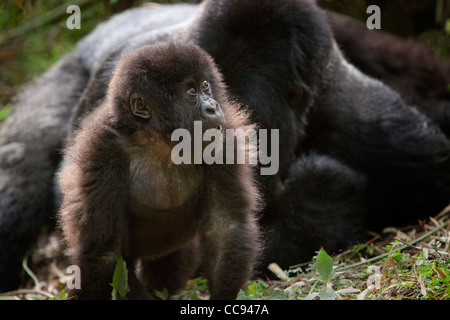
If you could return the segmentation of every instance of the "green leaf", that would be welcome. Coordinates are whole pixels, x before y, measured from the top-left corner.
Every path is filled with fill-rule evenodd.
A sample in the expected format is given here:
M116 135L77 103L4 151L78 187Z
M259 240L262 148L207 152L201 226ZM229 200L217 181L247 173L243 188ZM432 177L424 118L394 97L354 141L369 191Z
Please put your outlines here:
M316 260L316 268L322 281L327 282L334 276L333 269L333 262L332 258L328 255L324 249L322 248L319 253Z
M49 300L66 300L65 295L65 290L61 290L60 293L60 297L55 297L47 299Z
M168 300L170 295L168 290L169 289L165 288L161 291L155 290L154 293L156 297L162 300Z
M314 300L319 294L318 292L314 292L310 294L308 294L305 298L304 296L303 300Z
M287 297L284 291L282 290L277 289L273 291L268 295L268 299L271 300L286 300L287 298Z
M337 295L335 291L330 287L328 286L326 286L320 291L319 296L320 300L336 300Z
M9 104L4 107L0 109L0 121L4 121L6 119L10 112L11 108L10 104Z
M117 262L115 268L113 277L113 281L110 285L113 287L112 296L112 300L117 300L126 299L126 294L130 291L128 283L128 271L126 265L126 260L125 262L121 256Z
M247 296L244 290L242 289L241 288L239 292L238 292L236 300L251 300L251 298Z
M401 252L397 251L398 252L394 252L393 257L395 261L399 263L400 261L401 263L402 259L403 256Z

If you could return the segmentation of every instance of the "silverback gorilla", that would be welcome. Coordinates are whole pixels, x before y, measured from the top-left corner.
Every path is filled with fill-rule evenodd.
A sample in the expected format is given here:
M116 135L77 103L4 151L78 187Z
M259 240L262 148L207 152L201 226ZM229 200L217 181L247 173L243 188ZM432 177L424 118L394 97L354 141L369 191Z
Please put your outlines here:
M173 5L129 10L107 21L80 42L75 52L66 56L35 82L27 87L19 97L0 137L0 291L17 287L21 257L34 243L40 231L57 209L59 198L53 179L61 160L59 150L81 119L101 104L117 60L123 54L142 46L165 40L196 43L211 55L219 67L232 99L251 110L251 121L266 129L279 129L280 168L276 175L260 177L265 205L260 221L265 247L259 266L262 271L269 262L275 261L284 267L309 259L320 246L332 252L364 238L364 230L380 228L387 223L405 223L439 212L450 201L450 145L444 134L426 117L404 103L398 94L380 82L365 75L345 60L333 38L324 13L310 0L208 0L199 5Z

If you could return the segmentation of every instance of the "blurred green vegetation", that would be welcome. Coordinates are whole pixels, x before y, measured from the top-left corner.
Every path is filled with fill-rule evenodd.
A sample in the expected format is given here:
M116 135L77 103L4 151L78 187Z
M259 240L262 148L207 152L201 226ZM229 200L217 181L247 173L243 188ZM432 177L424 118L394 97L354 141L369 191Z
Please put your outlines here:
M50 24L42 26L28 33L24 36L10 39L0 47L0 105L4 106L19 87L43 72L64 54L73 50L77 41L83 36L91 31L95 25L109 15L108 6L103 2L99 2L82 11L81 29L70 30L65 27L66 19ZM53 0L21 1L11 1L3 1L0 5L0 34L5 34L15 28L22 26L35 17L40 17L45 13L61 5L61 1Z
M417 36L417 40L429 47L433 49L433 50L437 56L444 60L450 60L450 27L448 31L447 28L444 30L440 30L434 29L428 30L423 32ZM447 25L450 25L450 19L447 19Z
M61 56L74 50L77 41L94 29L97 24L108 19L112 15L133 6L138 6L148 1L142 0L104 0L100 1L88 0L75 1L47 0L2 0L0 4L0 109L9 103L11 99L23 85L42 73L58 60ZM79 4L81 11L81 29L68 29L65 24L70 15L64 11L71 4ZM1 39L6 35L17 30L30 23L34 18L40 25L21 36L12 37L5 42L1 43ZM46 21L45 16L59 9L63 10L57 19ZM162 0L153 2L166 3L175 3L187 1Z

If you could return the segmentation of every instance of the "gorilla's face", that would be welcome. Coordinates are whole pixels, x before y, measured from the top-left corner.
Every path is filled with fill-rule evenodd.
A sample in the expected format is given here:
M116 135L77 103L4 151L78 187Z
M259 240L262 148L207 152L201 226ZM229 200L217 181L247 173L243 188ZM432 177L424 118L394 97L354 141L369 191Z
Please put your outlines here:
M119 65L111 84L110 91L127 116L132 116L147 132L156 132L169 141L172 134L176 129L186 129L193 133L195 121L201 121L203 131L213 128L221 129L227 123L222 109L225 105L222 98L222 86L220 74L207 53L195 46L188 46L189 50L179 52L176 45L164 46L155 45L150 47L140 49L124 57Z

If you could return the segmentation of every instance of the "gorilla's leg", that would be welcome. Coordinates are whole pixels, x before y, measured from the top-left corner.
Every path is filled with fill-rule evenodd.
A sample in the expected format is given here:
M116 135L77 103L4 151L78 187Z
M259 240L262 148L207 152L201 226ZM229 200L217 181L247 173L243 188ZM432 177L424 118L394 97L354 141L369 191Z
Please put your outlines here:
M3 125L0 137L0 291L4 291L17 288L20 279L21 261L27 250L34 244L39 233L46 224L50 221L49 217L53 215L53 176L60 159L59 150L63 145L67 130L72 106L76 103L83 88L87 82L88 74L79 61L71 56L66 56L37 81L26 88L19 97L12 110L11 114Z
M313 154L299 159L291 166L289 178L284 181L284 189L279 195L275 203L269 205L268 210L277 212L276 219L262 221L263 227L266 232L266 247L261 268L265 268L269 263L274 262L285 268L298 263L310 260L316 251L322 247L330 253L343 248L364 238L364 215L367 209L366 204L366 181L365 177L339 162L327 156ZM276 215L270 214L266 216L273 217Z

